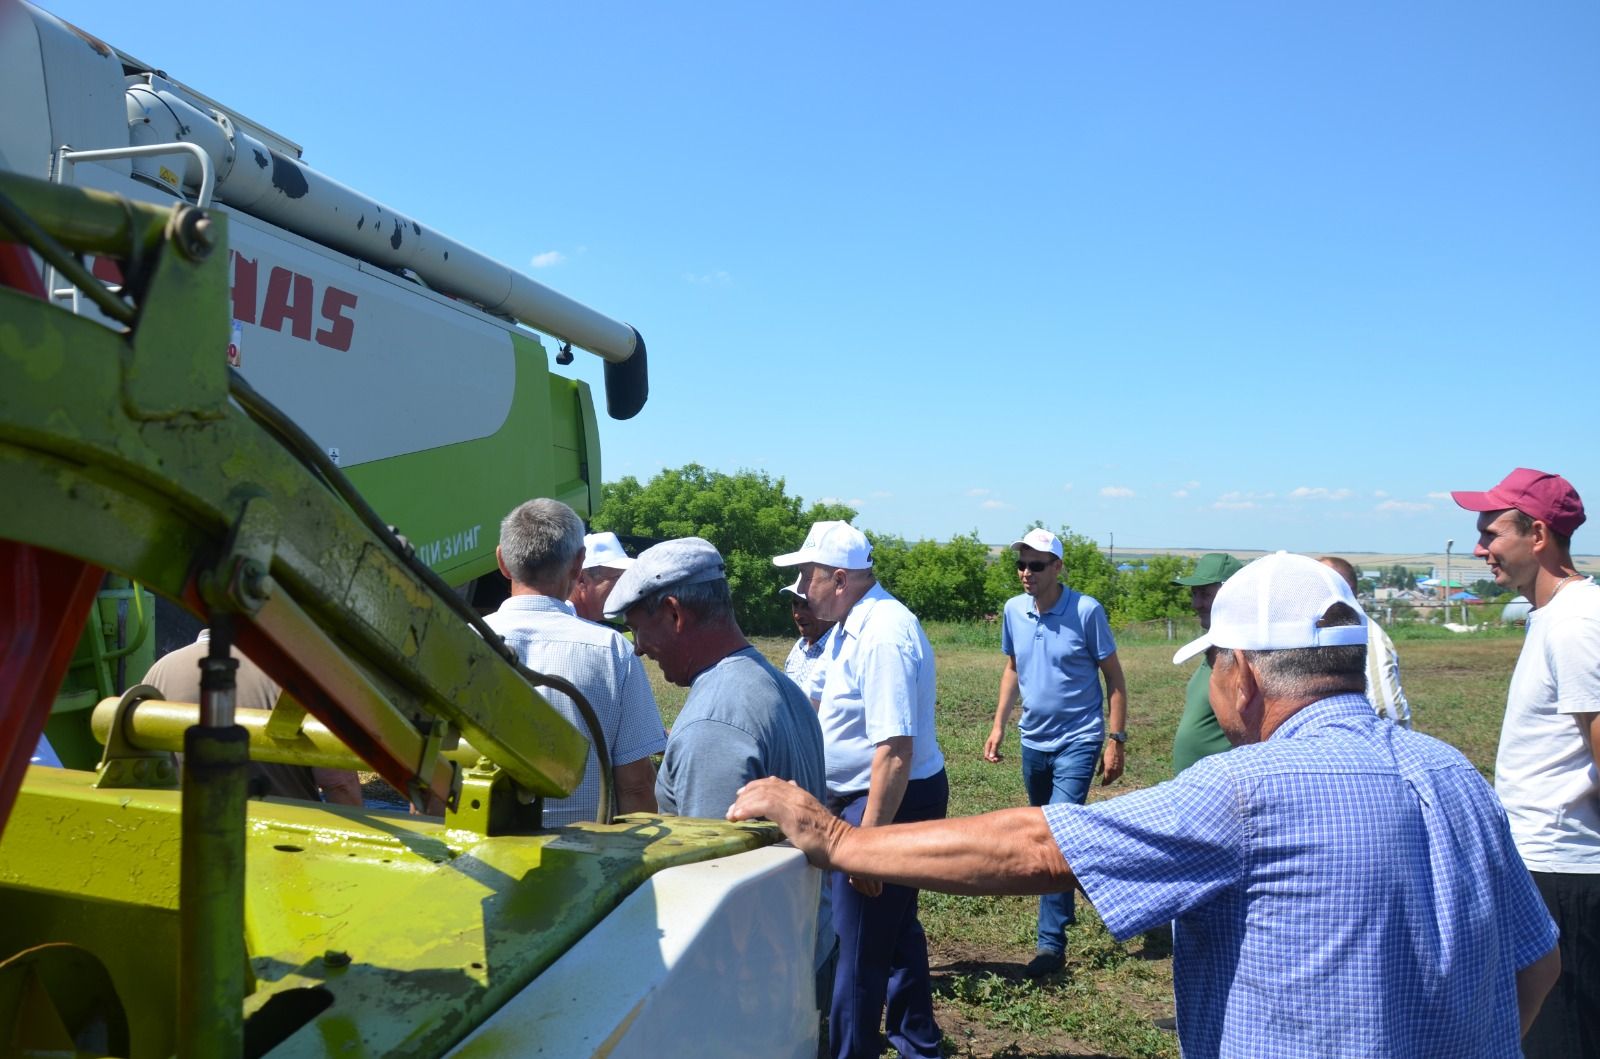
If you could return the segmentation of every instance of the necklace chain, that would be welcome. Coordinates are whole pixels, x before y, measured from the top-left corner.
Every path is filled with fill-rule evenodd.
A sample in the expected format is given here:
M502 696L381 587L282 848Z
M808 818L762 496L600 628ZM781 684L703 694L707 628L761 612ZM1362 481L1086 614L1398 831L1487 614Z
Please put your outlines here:
M1577 573L1573 573L1565 576L1558 581L1552 590L1547 600L1547 604L1551 600L1563 589L1568 582L1581 578L1583 575Z

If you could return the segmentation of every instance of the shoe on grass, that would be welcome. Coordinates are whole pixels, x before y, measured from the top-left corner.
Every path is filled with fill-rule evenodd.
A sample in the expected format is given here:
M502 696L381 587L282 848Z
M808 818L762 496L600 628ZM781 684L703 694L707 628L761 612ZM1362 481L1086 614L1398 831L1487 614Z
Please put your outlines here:
M1062 971L1065 962L1063 953L1049 950L1040 949L1024 968L1024 975L1032 980Z

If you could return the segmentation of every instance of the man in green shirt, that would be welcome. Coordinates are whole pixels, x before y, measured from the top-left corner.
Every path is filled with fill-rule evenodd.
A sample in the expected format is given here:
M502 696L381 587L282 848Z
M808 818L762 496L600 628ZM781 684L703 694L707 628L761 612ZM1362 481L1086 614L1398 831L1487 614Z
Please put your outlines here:
M1232 745L1225 736L1213 712L1209 698L1211 667L1208 654L1191 678L1187 686L1184 710L1175 733L1172 754L1174 776L1204 757L1229 749ZM1191 574L1173 579L1175 583L1189 587L1192 605L1199 619L1202 631L1209 630L1212 603L1223 582L1244 566L1242 562L1226 553L1208 553L1198 560Z

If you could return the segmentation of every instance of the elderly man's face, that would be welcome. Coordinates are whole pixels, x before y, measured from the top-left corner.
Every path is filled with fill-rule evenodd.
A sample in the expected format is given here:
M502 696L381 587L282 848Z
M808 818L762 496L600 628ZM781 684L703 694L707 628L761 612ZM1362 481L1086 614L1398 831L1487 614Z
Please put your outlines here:
M1224 734L1233 745L1238 746L1261 742L1261 727L1264 716L1264 705L1259 688L1255 684L1253 676L1234 651L1212 647L1207 650L1207 660L1213 666L1209 686L1209 697L1213 711Z
M629 608L625 616L626 623L633 635L635 654L654 660L660 668L665 679L677 686L689 686L695 673L686 672L676 618L677 613L676 602L669 597L652 615L640 607Z
M843 600L847 571L814 563L808 563L801 566L802 586L814 616L821 621L831 623L843 617L846 610Z
M623 571L608 567L598 566L584 569L579 574L569 598L579 616L592 621L603 621L605 604L616 582Z
M791 596L791 614L798 631L808 642L815 642L826 630L831 623L822 621L816 617L807 599Z

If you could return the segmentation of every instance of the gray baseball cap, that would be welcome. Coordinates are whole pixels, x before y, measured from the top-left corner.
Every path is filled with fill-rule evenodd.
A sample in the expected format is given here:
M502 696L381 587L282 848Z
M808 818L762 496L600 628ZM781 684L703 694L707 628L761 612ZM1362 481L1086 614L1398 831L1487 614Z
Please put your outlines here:
M663 542L642 551L632 565L617 579L606 602L605 615L611 618L620 617L645 596L672 586L702 583L726 578L724 559L710 542L698 537L686 537Z

